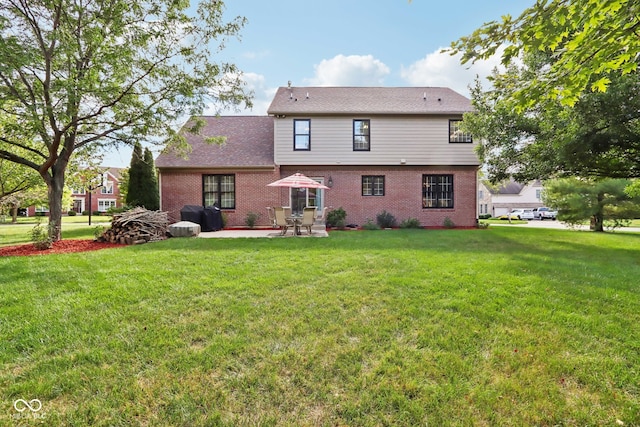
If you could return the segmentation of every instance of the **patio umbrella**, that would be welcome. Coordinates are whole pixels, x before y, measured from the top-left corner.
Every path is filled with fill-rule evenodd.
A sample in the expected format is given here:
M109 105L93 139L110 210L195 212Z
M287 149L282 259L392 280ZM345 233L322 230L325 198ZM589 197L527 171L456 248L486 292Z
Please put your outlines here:
M330 188L300 173L297 173L273 182L266 186L279 187L286 187L296 189L305 188L324 189L328 189ZM296 202L295 205L297 206L299 199L298 191L295 191L295 198ZM294 207L295 212L296 207Z
M273 182L266 185L268 186L277 187L302 188L309 188L328 189L330 188L300 173L297 173Z

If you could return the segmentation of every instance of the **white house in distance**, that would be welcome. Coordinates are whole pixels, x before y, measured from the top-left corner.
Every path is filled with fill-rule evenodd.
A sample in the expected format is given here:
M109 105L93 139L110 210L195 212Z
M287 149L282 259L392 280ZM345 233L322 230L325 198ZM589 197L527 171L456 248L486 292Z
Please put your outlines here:
M478 196L478 215L484 215L489 214L493 217L497 217L505 215L514 209L530 209L543 206L542 197L543 186L540 180L533 181L527 184L523 184L512 180L498 186L493 186L484 181L479 181Z

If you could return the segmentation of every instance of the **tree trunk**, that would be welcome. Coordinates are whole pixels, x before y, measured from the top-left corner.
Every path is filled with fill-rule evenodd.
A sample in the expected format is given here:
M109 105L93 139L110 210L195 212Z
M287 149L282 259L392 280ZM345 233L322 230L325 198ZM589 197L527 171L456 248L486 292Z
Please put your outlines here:
M603 232L604 230L603 225L604 219L602 213L598 213L594 215L593 214L592 221L593 227L593 231L598 232Z
M51 170L50 180L46 180L48 188L49 216L49 237L53 242L61 240L62 202L64 189L65 173L67 162L62 161L60 157Z
M16 204L12 204L11 209L12 224L13 223L17 223L17 217L19 206L17 203Z

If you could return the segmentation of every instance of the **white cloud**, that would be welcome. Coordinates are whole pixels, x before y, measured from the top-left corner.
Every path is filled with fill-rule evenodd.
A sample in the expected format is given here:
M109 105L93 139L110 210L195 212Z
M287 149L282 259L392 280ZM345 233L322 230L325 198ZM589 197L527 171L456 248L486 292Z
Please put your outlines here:
M375 58L371 55L338 55L331 59L321 61L320 64L314 66L315 70L315 77L308 79L304 79L306 84L314 86L383 86L385 77L390 74L390 69L383 63Z
M469 86L473 86L476 76L480 77L482 87L486 89L492 87L486 78L490 75L493 69L500 66L500 58L502 51L500 48L489 60L483 61L479 61L471 65L469 64L462 65L460 62L460 54L452 56L447 53L441 53L439 48L437 51L429 54L424 58L415 62L406 68L402 66L401 73L402 79L412 86L448 87L465 96L469 96Z
M242 78L246 85L245 87L246 91L253 91L254 95L253 100L253 108L236 111L236 109L232 108L223 109L219 111L212 104L202 113L205 115L215 115L217 111L220 115L266 115L268 106L269 106L276 92L277 88L270 88L266 86L265 76L255 73L243 73Z

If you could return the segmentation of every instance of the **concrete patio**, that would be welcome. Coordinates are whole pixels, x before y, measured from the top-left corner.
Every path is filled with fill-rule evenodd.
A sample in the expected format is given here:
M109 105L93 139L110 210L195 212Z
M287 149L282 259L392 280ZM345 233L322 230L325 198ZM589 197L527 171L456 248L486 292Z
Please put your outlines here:
M204 238L278 238L293 237L297 238L320 237L328 237L328 234L324 225L314 225L312 228L312 234L308 235L304 229L300 235L294 236L292 227L290 228L284 236L280 234L280 230L272 228L240 229L225 229L213 232L201 232L197 237Z

